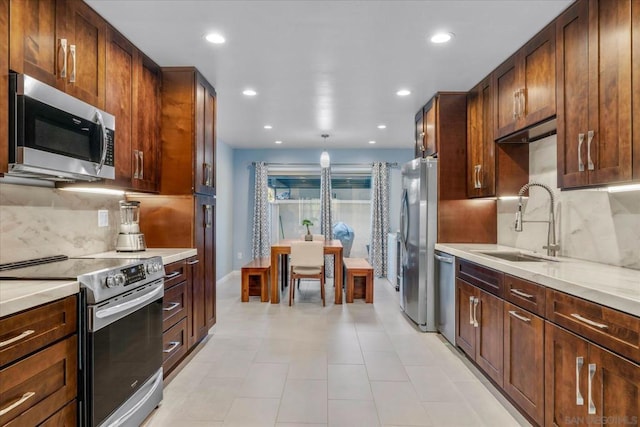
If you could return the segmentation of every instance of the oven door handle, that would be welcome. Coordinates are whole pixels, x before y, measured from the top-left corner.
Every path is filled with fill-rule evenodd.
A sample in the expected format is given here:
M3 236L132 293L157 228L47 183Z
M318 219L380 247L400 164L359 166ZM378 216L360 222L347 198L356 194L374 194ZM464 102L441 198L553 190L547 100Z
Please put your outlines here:
M162 386L163 380L163 376L161 372L156 378L153 384L147 393L132 407L124 414L120 417L112 422L108 424L108 427L113 427L122 425L147 402L154 393L158 387Z
M153 290L141 296L129 301L107 308L95 311L95 317L103 319L134 308L144 306L150 300L157 299L158 297L163 295L164 287L164 283L160 282Z

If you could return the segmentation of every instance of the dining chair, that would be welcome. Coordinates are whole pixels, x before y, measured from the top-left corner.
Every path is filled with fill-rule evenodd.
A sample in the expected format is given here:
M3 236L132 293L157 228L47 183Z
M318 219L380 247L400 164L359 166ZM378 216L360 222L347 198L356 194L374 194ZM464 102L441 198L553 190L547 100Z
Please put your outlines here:
M325 236L321 234L312 234L313 238L313 242L318 241L324 242L325 240ZM297 284L297 289L301 288L300 287L300 279L298 279ZM305 240L305 234L302 234L300 238L301 240Z
M291 244L289 300L289 307L295 298L295 291L294 280L307 279L318 279L320 282L320 287L323 306L325 306L325 295L324 262L324 241L293 241Z

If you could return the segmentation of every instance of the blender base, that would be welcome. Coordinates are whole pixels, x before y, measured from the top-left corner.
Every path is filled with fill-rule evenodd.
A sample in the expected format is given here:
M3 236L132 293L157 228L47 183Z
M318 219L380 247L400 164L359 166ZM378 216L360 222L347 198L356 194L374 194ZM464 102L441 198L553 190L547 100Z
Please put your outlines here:
M144 236L142 233L132 233L128 234L120 233L118 236L116 244L116 251L121 252L131 252L146 251L146 246Z

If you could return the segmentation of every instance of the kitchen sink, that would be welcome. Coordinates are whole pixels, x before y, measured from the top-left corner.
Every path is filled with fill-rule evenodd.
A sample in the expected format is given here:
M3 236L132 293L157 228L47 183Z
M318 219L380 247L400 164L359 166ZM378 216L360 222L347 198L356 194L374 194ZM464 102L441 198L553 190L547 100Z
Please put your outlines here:
M553 261L557 261L552 259L540 257L533 255L526 254L518 251L477 251L478 253L494 257L513 262L536 262Z

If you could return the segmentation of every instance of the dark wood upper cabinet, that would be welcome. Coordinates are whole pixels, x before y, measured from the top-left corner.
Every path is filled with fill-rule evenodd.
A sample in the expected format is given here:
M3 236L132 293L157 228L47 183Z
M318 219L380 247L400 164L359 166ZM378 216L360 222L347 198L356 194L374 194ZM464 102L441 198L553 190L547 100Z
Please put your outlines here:
M640 31L634 30L632 34L632 95L633 127L632 131L633 139L633 180L640 180ZM640 28L640 0L633 0L632 5L632 29L636 29Z
M607 1L579 0L556 20L557 43L558 131L558 187L567 188L630 181L632 177L631 114L632 100L631 55L632 25L631 0Z
M467 197L486 197L495 195L495 145L493 135L494 130L493 123L493 92L490 78L486 78L468 93L467 106Z
M9 0L0 0L0 68L2 71L0 74L0 174L8 171L8 81L9 59Z
M424 139L425 135L424 128L424 112L422 108L416 113L415 120L415 133L414 131L415 139L414 154L414 158L424 157L425 144Z
M494 137L498 139L552 117L556 114L556 90L555 25L549 25L534 37L517 52L497 68L493 73L493 86L495 91L494 112Z
M438 133L437 118L439 114L438 110L439 108L439 101L440 97L436 96L424 106L424 147L423 156L428 156L432 155L438 151Z
M161 131L163 168L161 179L161 193L166 194L215 194L215 138L216 94L214 89L195 68L191 67L162 68L162 122Z

